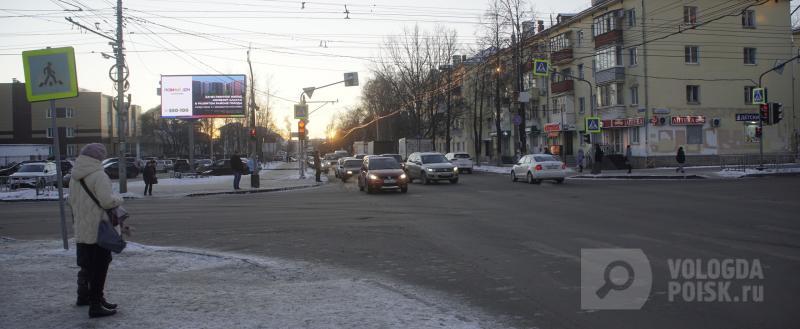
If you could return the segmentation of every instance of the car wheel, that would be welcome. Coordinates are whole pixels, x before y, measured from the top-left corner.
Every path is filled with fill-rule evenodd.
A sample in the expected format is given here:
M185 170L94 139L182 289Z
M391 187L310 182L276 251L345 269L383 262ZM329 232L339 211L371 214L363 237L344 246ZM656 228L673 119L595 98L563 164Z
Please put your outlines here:
M542 180L541 179L537 179L533 181L533 185L534 184L538 185L541 184Z
M532 174L529 172L527 173L526 182L529 184L534 184L535 179L534 181Z
M518 180L516 176L514 171L512 170L511 174L511 178L512 182L517 182Z
M373 189L368 185L366 187L366 192L367 194L371 194L373 193Z
M456 178L454 179L450 179L450 183L453 184L457 184L459 180L460 179Z
M562 178L558 179L557 179L554 181L558 184L563 184L565 180Z
M407 193L408 191L408 187L401 187L401 193Z
M347 181L347 178L343 177L341 177L341 181L344 183L348 182Z
M422 184L425 185L429 185L430 183L430 182L425 173L423 172L422 171L421 176Z

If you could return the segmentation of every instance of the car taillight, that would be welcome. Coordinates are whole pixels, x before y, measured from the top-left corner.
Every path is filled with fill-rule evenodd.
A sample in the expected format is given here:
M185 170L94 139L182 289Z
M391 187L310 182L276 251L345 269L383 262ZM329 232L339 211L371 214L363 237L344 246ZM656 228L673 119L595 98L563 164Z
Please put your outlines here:
M561 169L566 169L566 164L564 163L562 163Z
M535 170L538 171L544 170L543 169L543 168L541 164L539 164L535 166Z

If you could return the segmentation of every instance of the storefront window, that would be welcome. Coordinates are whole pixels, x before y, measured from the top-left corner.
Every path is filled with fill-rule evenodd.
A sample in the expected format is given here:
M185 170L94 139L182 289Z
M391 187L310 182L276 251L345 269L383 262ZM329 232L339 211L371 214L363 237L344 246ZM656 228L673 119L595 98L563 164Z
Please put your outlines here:
M745 141L751 143L758 143L759 139L756 135L756 129L758 128L758 124L755 122L746 122L744 127L745 129Z
M703 142L703 129L702 131L703 126L697 125L693 125L695 126L686 126L687 145L688 144L702 144Z

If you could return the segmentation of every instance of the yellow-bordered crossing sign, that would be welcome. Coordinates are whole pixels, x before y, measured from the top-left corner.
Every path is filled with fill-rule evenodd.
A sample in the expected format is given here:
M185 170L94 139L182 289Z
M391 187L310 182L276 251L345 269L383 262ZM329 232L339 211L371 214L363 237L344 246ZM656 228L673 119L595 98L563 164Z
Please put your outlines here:
M63 47L61 48L51 48L36 50L25 51L22 53L26 87L26 94L29 102L33 102L57 99L78 97L78 88L74 50L72 47Z

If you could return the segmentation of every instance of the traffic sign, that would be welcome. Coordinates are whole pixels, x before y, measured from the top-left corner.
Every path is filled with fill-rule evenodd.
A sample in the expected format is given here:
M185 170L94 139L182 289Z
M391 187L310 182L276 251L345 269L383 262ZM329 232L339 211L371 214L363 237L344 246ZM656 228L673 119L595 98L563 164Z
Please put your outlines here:
M520 125L522 121L522 119L520 115L516 114L513 118L513 121L514 125Z
M586 117L585 120L585 128L588 133L599 133L601 132L601 128L600 119L599 117Z
M346 87L353 86L357 86L359 85L358 72L346 72L348 73L344 73L344 79L345 85Z
M26 94L29 102L78 97L78 89L74 50L72 47L63 47L61 48L51 48L36 50L25 51L22 53L26 87Z
M550 62L547 60L543 60L538 59L534 60L534 72L533 72L535 76L548 76L549 74Z
M765 104L767 103L766 94L766 90L763 88L753 88L752 94L752 98L753 104Z
M306 104L295 104L294 107L294 118L296 119L300 119L302 120L307 119L308 115L308 105Z

